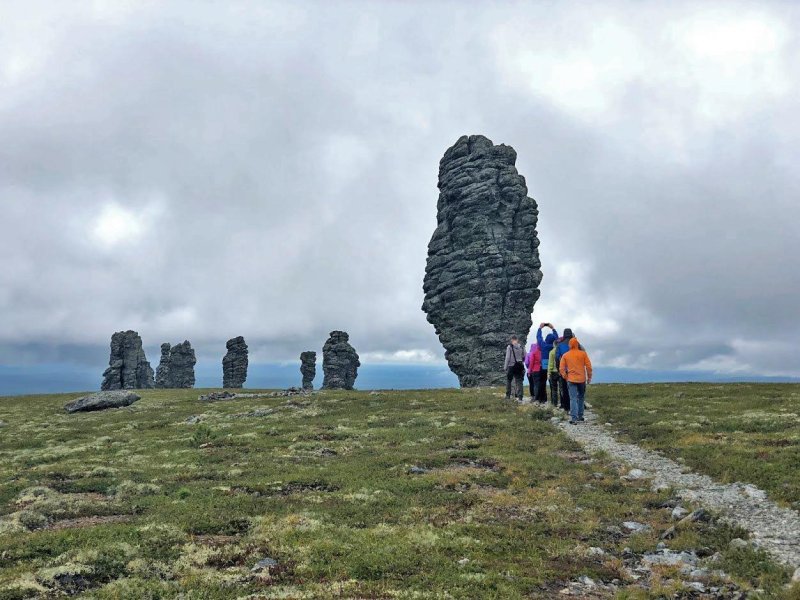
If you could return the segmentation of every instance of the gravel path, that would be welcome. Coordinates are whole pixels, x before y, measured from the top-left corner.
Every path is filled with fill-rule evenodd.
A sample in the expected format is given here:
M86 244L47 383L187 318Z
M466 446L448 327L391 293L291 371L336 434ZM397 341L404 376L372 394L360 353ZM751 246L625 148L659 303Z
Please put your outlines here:
M721 484L707 476L694 473L688 468L653 451L646 450L638 446L617 441L592 412L586 412L586 421L577 425L571 425L560 419L553 422L570 437L591 452L602 451L643 471L647 477L651 477L653 487L666 486L673 487L681 498L694 502L719 513L724 520L748 530L755 545L768 552L778 561L794 569L800 567L800 514L793 510L780 507L767 498L766 492L752 485L739 483Z

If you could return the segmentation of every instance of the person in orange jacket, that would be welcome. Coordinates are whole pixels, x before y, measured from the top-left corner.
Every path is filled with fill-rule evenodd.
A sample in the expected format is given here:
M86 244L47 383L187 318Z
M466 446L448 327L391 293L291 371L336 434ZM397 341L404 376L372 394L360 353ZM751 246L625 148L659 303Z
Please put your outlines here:
M569 341L569 351L562 356L559 366L561 376L567 382L570 400L570 424L575 424L580 421L584 421L584 410L586 385L591 383L592 377L592 365L587 353L582 349L577 339L573 337Z

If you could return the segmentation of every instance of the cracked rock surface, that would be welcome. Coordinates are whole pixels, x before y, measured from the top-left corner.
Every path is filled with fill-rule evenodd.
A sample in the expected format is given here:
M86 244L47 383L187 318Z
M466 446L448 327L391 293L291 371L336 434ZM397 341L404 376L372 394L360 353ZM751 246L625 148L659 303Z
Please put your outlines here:
M155 384L156 388L193 388L195 383L195 373L194 369L196 362L195 352L189 341L185 341L172 347L168 342L161 345L161 360L156 372Z
M302 377L302 388L305 390L313 390L313 383L316 373L316 352L311 351L301 352L300 358L301 362L300 370Z
M355 350L349 343L349 335L343 331L332 331L329 338L323 346L323 369L324 377L322 389L352 389L357 376L357 371L360 364L359 356Z
M537 231L538 209L535 200L529 197L525 179L516 171L516 151L510 146L494 144L482 135L461 137L444 155L440 162L438 187L440 191L437 207L437 226L430 241L424 284L425 299L422 307L445 349L445 357L463 387L504 384L503 364L505 348L511 335L518 335L523 343L531 327L531 313L540 293L538 289L541 278Z
M109 366L103 374L101 389L105 391L127 389L148 389L154 387L154 373L142 347L142 339L136 331L129 330L113 333L111 340Z
M227 352L223 359L223 388L242 388L247 377L248 363L248 347L243 337L239 336L226 341Z

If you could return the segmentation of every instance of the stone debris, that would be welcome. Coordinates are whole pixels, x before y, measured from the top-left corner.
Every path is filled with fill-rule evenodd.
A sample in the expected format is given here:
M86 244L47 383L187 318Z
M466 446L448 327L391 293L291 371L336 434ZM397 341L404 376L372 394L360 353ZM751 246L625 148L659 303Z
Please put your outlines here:
M352 390L357 376L357 370L360 365L359 356L355 350L349 343L349 335L343 331L332 331L329 338L323 346L323 369L324 377L322 389L341 389Z
M633 481L645 478L646 474L640 469L632 469L625 475L621 478L629 481Z
M172 389L194 387L195 381L195 368L196 361L195 352L189 341L185 341L172 347L168 342L161 345L161 356L160 363L156 371L155 387Z
M750 531L753 546L769 553L779 562L792 568L800 567L800 514L796 511L779 506L769 499L766 493L751 485L742 483L722 484L705 475L694 473L682 465L653 451L646 450L636 445L619 442L596 419L594 413L586 413L586 420L580 427L558 424L567 436L580 443L590 452L606 452L611 456L652 475L652 489L665 486L674 489L680 499L694 502L720 514L721 520ZM677 524L663 533L661 537L666 540L672 537L683 524L711 519L707 510L699 509L682 518Z
M103 391L130 389L149 389L154 387L154 374L150 364L147 360L142 344L142 339L136 331L129 330L114 333L111 337L109 366L104 372L101 387Z
M302 388L306 390L313 390L313 382L316 375L316 352L310 351L301 352L300 359L301 363L300 370L302 377Z
M408 472L410 474L418 475L425 474L431 471L430 470L430 469L414 465L416 466L409 467Z
M636 533L650 530L652 528L648 525L633 521L626 521L622 523L622 527L630 532Z
M118 390L110 390L95 393L81 397L65 405L65 409L67 413L85 412L124 407L132 404L140 399L139 395L130 391Z
M688 513L687 509L686 509L681 506L677 506L672 509L671 514L671 518L674 520L679 520L686 516Z
M424 286L425 299L422 307L445 349L445 357L463 387L497 385L506 383L502 368L505 349L511 335L517 334L523 344L532 324L531 314L540 294L538 288L541 278L537 231L538 208L535 200L529 197L525 179L515 169L516 153L510 145L495 145L483 135L462 136L444 155L439 164L437 225L429 244Z
M269 557L267 557L257 562L251 570L252 572L256 572L276 567L278 566L278 561Z
M199 401L207 402L211 402L234 399L238 395L226 391L221 392L212 392L208 394L204 395L200 395L198 398Z
M248 365L248 347L243 337L239 336L226 341L227 352L222 361L223 367L223 388L242 388L247 377Z
M689 565L696 565L698 561L697 555L693 552L674 552L668 549L664 549L655 553L647 553L642 556L642 562L648 565L658 565L677 566L686 564Z

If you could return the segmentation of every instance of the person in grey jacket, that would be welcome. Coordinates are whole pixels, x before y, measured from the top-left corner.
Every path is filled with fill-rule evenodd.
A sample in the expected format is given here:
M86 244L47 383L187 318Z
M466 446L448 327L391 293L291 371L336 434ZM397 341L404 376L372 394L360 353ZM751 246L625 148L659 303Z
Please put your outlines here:
M511 399L511 390L512 380L515 380L517 397L521 401L523 397L523 380L525 372L525 367L524 363L525 355L525 351L519 343L517 336L511 336L509 344L506 349L504 367L507 376L506 399Z

